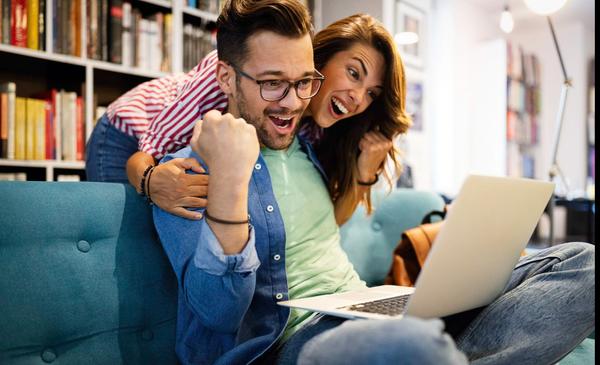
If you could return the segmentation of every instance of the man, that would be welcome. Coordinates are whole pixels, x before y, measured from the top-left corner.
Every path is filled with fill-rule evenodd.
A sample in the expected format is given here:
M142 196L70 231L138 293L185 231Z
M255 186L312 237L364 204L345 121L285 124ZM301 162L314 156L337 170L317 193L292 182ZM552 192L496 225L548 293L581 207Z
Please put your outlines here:
M229 100L229 115L211 111L196 127L191 146L165 158L164 162L177 158L196 158L210 174L208 204L202 220L192 222L154 207L154 218L157 231L178 278L179 300L176 351L184 364L244 364L252 362L270 364L360 364L364 363L441 364L467 364L467 357L475 363L554 363L588 334L594 326L594 249L588 245L566 245L529 258L519 264L504 295L481 312L457 338L458 348L439 320L428 321L412 318L384 321L348 321L277 306L278 301L364 287L340 246L338 229L322 172L309 145L296 136L299 120L310 99L319 90L320 82L315 76L308 15L297 0L240 0L227 3L219 19L217 80Z

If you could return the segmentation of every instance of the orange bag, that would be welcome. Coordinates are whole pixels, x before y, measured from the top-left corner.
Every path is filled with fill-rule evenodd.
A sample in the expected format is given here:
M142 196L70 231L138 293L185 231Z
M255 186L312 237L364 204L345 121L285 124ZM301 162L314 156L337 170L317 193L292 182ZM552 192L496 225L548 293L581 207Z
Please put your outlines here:
M385 280L385 284L391 285L408 286L414 286L421 269L436 237L444 221L431 223L431 219L435 214L445 218L445 212L434 211L426 215L421 224L414 228L406 230L403 234L400 242L394 251L392 265L388 274Z

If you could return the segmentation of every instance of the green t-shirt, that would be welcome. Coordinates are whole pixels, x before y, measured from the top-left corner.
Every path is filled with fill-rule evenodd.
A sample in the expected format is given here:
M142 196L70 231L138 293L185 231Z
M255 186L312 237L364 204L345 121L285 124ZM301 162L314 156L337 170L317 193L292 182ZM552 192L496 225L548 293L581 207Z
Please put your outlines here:
M286 241L285 259L289 294L289 299L295 299L319 295L336 293L366 287L365 283L361 281L340 244L339 228L336 224L333 205L325 183L317 170L301 147L297 138L288 149L277 151L263 148L261 152L267 164L271 178L274 192L285 225ZM284 342L302 326L314 313L292 308L290 317L280 343Z

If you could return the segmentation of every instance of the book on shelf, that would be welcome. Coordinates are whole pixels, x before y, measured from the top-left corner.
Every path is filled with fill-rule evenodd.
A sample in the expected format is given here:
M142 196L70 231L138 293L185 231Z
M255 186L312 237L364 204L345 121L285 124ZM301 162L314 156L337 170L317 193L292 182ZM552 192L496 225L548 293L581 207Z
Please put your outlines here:
M225 2L224 0L187 0L187 5L188 7L197 9L214 14L219 14Z
M16 90L16 84L12 82L7 82L9 83L0 84L0 95L2 102L2 110L0 114L1 118L2 134L1 132L2 139L1 158L7 158L14 159L15 149L14 140L15 142L15 112Z
M11 0L11 13L10 17L11 31L11 45L22 47L27 47L27 25L27 0Z
M39 17L40 8L39 10L39 0L27 0L26 4L27 16L27 47L31 49L38 49L39 45L39 35L38 31Z
M108 17L109 21L108 32L108 39L109 61L114 63L121 64L122 62L123 44L122 40L123 34L123 29L122 25L123 21L123 0L110 0L110 8Z
M57 175L56 181L61 182L79 182L80 180L80 176L76 174L61 174Z
M0 181L26 181L27 179L27 174L23 172L13 173L15 172L0 172Z
M23 160L56 160L79 161L84 160L85 150L85 130L83 98L75 92L54 89L36 96L35 98L16 97L16 87L14 83L0 84L0 158Z

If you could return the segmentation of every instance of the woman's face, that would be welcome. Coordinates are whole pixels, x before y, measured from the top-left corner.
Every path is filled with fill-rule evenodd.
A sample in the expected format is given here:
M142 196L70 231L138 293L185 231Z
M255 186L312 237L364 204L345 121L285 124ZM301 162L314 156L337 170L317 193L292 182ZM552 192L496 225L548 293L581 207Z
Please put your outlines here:
M364 112L370 105L383 91L383 82L385 63L383 56L371 46L363 44L356 44L349 49L335 54L320 72L326 77L321 89L317 95L313 97L309 106L310 113L318 125L324 128L330 127L338 121Z

